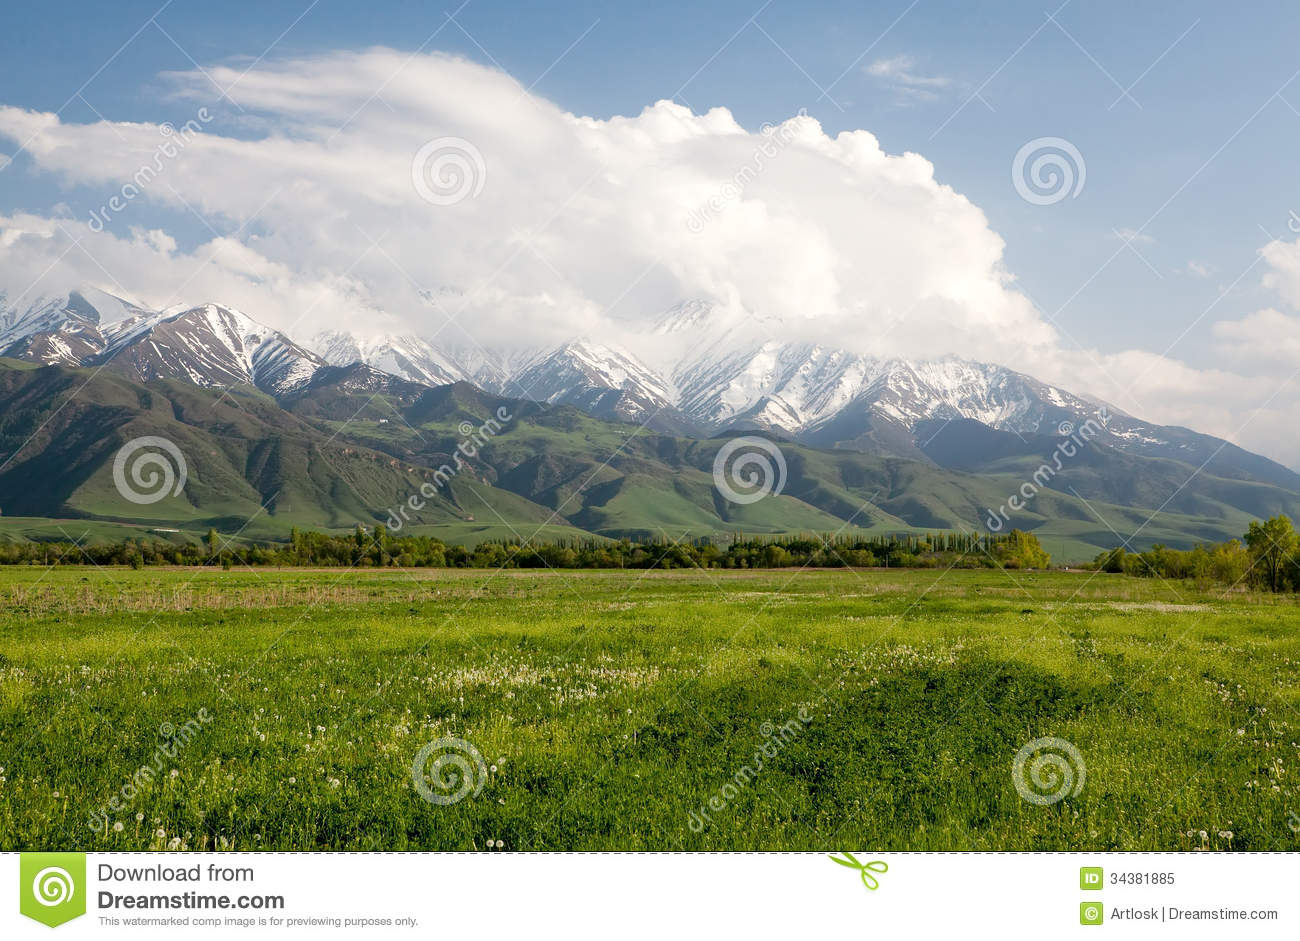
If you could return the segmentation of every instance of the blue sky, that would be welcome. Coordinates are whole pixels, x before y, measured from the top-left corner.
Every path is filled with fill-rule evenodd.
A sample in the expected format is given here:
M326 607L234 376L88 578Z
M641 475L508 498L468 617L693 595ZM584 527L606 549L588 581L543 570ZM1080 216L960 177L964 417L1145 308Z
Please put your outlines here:
M518 3L283 2L215 5L175 0L155 15L159 3L56 3L9 5L0 16L0 54L6 63L0 104L59 114L64 123L156 121L190 114L195 96L178 102L164 73L261 64L373 46L454 53L503 70L565 111L601 118L635 114L659 99L671 98L697 112L724 105L747 130L806 111L829 133L866 128L888 154L918 153L934 164L934 177L971 200L1005 242L1004 262L1020 289L1060 332L1063 345L1107 354L1136 349L1169 356L1198 369L1216 369L1222 354L1211 324L1280 305L1259 250L1273 240L1294 241L1300 218L1294 147L1300 139L1300 91L1293 49L1300 13L1295 4L1073 2L1023 3L892 2ZM1011 161L1027 140L1062 137L1078 149L1086 167L1086 184L1076 196L1043 207L1023 200L1011 182ZM46 211L62 199L80 213L78 189L33 169L22 155L0 178L0 211ZM173 221L173 234L199 236L191 219ZM235 120L222 133L252 133Z

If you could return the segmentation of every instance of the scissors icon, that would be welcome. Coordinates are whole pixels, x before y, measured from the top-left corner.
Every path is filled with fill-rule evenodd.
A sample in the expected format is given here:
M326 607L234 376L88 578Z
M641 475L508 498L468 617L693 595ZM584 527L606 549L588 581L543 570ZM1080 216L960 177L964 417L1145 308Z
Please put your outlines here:
M844 860L831 854L830 859L840 865L859 871L862 882L867 889L875 891L879 886L879 881L870 873L874 872L883 874L888 871L888 866L883 860L875 860L864 863L860 863L850 852L843 852Z

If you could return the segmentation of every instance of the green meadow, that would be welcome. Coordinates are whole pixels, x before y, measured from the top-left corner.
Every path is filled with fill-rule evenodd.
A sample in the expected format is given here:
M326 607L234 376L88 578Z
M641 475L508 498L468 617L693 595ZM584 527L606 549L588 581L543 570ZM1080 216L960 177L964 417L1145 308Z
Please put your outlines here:
M607 571L118 569L14 566L0 571L0 849L366 850L771 849L986 850L1300 850L1300 610L1294 597L1221 592L1123 575L981 571ZM460 761L412 772L422 748L444 739ZM1045 760L1016 761L1026 743L1049 737L1067 742Z

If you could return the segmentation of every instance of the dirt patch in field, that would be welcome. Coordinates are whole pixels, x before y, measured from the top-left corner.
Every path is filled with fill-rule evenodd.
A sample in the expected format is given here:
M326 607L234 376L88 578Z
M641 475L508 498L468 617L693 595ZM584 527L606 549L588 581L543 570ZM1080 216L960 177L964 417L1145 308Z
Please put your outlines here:
M1164 613L1211 612L1216 609L1211 605L1194 603L1153 602L1109 602L1106 606L1118 610L1133 610L1152 611Z

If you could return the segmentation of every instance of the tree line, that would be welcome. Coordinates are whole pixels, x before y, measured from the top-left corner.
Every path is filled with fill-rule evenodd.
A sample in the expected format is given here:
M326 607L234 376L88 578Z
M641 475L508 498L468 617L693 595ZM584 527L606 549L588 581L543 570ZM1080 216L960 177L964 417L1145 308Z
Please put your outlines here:
M29 542L0 545L0 564L175 566L387 567L422 568L597 568L666 569L683 568L892 567L905 568L966 567L1049 568L1051 559L1034 535L1016 530L1004 534L950 533L939 534L751 536L733 533L729 540L698 539L684 542L650 538L610 540L580 538L545 541L488 540L471 547L446 543L432 536L394 535L381 524L370 529L358 525L350 535L292 530L288 542L230 545L213 529L201 543L178 544L153 538L128 539L120 542L79 545L68 542Z
M1107 572L1168 579L1190 579L1203 584L1217 583L1231 587L1247 587L1271 592L1300 591L1300 538L1288 516L1277 515L1265 521L1252 521L1244 537L1216 544L1199 545L1189 550L1177 550L1158 544L1143 552L1134 552L1118 547L1099 554L1094 560L1091 567Z
M471 547L447 543L432 536L394 535L381 524L369 529L360 525L350 534L292 530L288 542L230 544L212 529L201 542L177 543L151 537L85 545L68 542L18 542L0 545L0 564L172 566L212 566L467 568L721 569L798 568L976 568L1049 569L1051 559L1034 534L1017 530L1004 533L905 533L866 536L857 534L749 536L737 533L721 541L706 538L677 542L656 538L628 539L573 538L540 542L515 539L488 540ZM1181 550L1158 544L1140 553L1120 547L1101 552L1086 568L1141 577L1176 579L1277 592L1300 591L1300 538L1288 516L1252 522L1243 538Z

